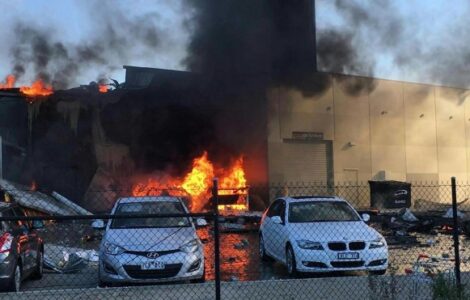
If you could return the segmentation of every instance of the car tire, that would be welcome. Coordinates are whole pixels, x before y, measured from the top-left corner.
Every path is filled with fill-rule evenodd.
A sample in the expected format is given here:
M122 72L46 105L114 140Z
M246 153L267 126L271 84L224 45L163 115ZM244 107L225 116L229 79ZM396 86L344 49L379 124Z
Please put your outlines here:
M196 279L190 280L190 283L204 283L205 281L205 269L202 276L203 277Z
M264 240L262 234L260 234L259 237L259 255L262 261L270 261L271 259L266 253L265 247L264 244Z
M383 275L385 274L387 270L385 268L385 270L369 271L369 274L374 275Z
M36 268L34 272L31 276L32 279L34 280L38 280L42 278L43 276L43 271L44 257L44 253L41 251L39 251L38 253L37 260L36 264L37 262Z
M101 280L101 273L99 268L101 267L98 267L98 287L103 288L105 288L109 286L108 283Z
M297 272L295 255L291 245L289 243L286 248L286 266L288 274L292 277L296 277L298 276L298 272Z
M11 292L19 292L21 287L22 268L20 263L17 263L15 266L13 273L6 287L6 291Z

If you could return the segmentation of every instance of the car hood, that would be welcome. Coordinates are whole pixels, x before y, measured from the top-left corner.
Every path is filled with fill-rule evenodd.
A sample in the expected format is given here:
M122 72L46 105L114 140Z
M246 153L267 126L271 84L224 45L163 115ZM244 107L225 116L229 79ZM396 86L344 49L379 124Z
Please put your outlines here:
M172 250L177 249L188 242L197 238L196 231L191 227L181 227L177 228L150 228L128 229L108 229L103 239L103 243L108 242L122 247L127 250L136 251L153 251Z
M345 241L343 240L352 241L358 240L365 241L371 241L382 237L377 231L370 227L362 221L356 222L328 222L306 223L293 223L289 224L290 228L289 230L292 239L297 240L303 239L308 240L321 242L338 241Z

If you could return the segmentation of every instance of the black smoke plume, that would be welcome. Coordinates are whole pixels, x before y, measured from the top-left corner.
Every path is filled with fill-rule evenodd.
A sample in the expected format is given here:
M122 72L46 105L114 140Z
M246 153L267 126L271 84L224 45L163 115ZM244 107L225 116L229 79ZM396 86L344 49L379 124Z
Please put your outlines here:
M196 10L192 23L193 36L190 42L188 56L185 61L189 69L211 75L218 80L229 80L235 76L255 76L267 78L271 84L292 87L299 90L305 95L313 95L321 93L330 85L330 77L325 74L317 72L317 57L323 71L343 73L348 72L356 73L371 69L360 56L354 46L352 37L334 30L329 30L317 33L315 26L315 9L314 2L310 0L295 0L291 1L275 0L254 1L246 0L227 0L221 1L199 0L187 0ZM371 89L370 81L364 81L364 86L356 85L353 90ZM354 8L344 7L348 11Z
M93 32L86 40L78 40L71 42L65 42L56 28L34 24L34 22L21 20L14 25L14 40L8 42L13 64L13 74L19 79L27 73L32 72L34 76L52 84L57 89L69 88L71 84L76 84L76 77L90 68L95 69L99 72L110 72L126 63L130 58L141 55L152 55L161 43L161 38L165 33L159 29L156 23L160 17L155 13L148 13L135 17L131 17L108 1L88 1L81 4L91 19L94 27Z

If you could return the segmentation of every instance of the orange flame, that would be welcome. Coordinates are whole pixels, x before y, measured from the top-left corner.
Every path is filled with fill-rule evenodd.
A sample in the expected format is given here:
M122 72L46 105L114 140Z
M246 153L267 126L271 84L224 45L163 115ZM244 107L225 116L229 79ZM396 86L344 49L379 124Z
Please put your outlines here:
M204 152L202 156L193 160L193 167L190 173L186 175L181 186L185 190L192 196L192 211L200 211L203 207L205 203L204 199L209 199L210 195L209 188L211 186L211 182L214 176L214 168L212 164L207 157L207 152Z
M48 96L52 94L53 94L53 89L51 85L45 84L41 79L37 79L31 86L21 86L20 88L20 92L28 96Z
M221 177L219 194L223 195L232 194L245 195L247 194L245 174L243 167L243 159L239 157L228 170L220 169L215 169L213 164L208 158L208 153L204 152L201 156L194 159L192 165L192 169L182 178L175 178L160 180L150 179L145 183L139 183L133 186L132 193L133 196L160 196L165 190L170 194L174 196L181 196L185 193L191 196L191 211L201 211L209 200L211 196L212 179L216 176ZM247 207L240 204L235 208L243 209Z
M163 186L157 181L153 179L149 179L147 183L139 183L135 185L134 186L132 190L132 195L137 197L146 196L158 196L161 194L161 190L165 188L164 186Z
M8 75L5 80L5 83L0 83L0 89L5 89L14 88L15 83L16 79L14 75Z
M243 167L243 158L237 159L232 167L226 175L226 176L221 179L220 184L220 189L219 194L223 195L224 194L232 194L236 193L239 194L240 192L233 189L240 188L245 188L247 183L245 177L245 173Z
M35 180L34 180L31 182L30 191L36 191L37 189L37 184Z
M108 88L107 85L103 84L99 84L98 87L99 92L102 93L106 93L108 92Z

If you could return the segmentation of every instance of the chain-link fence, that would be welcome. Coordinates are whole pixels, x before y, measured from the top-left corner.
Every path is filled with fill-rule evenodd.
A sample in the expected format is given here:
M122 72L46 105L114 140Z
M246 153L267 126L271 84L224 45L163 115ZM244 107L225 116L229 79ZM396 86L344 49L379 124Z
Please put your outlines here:
M128 299L304 299L430 299L443 295L465 296L470 264L470 243L466 237L470 232L468 192L469 185L461 183L456 186L456 210L452 209L452 183L426 183L372 182L363 184L339 184L329 186L317 183L305 184L292 183L228 190L215 190L206 195L206 206L194 202L190 195L161 190L131 198L132 191L117 190L94 193L94 203L74 202L59 194L31 190L12 185L1 190L0 213L0 286L5 293L0 293L0 298L28 299L35 297L49 299L75 298L94 299L121 298Z

